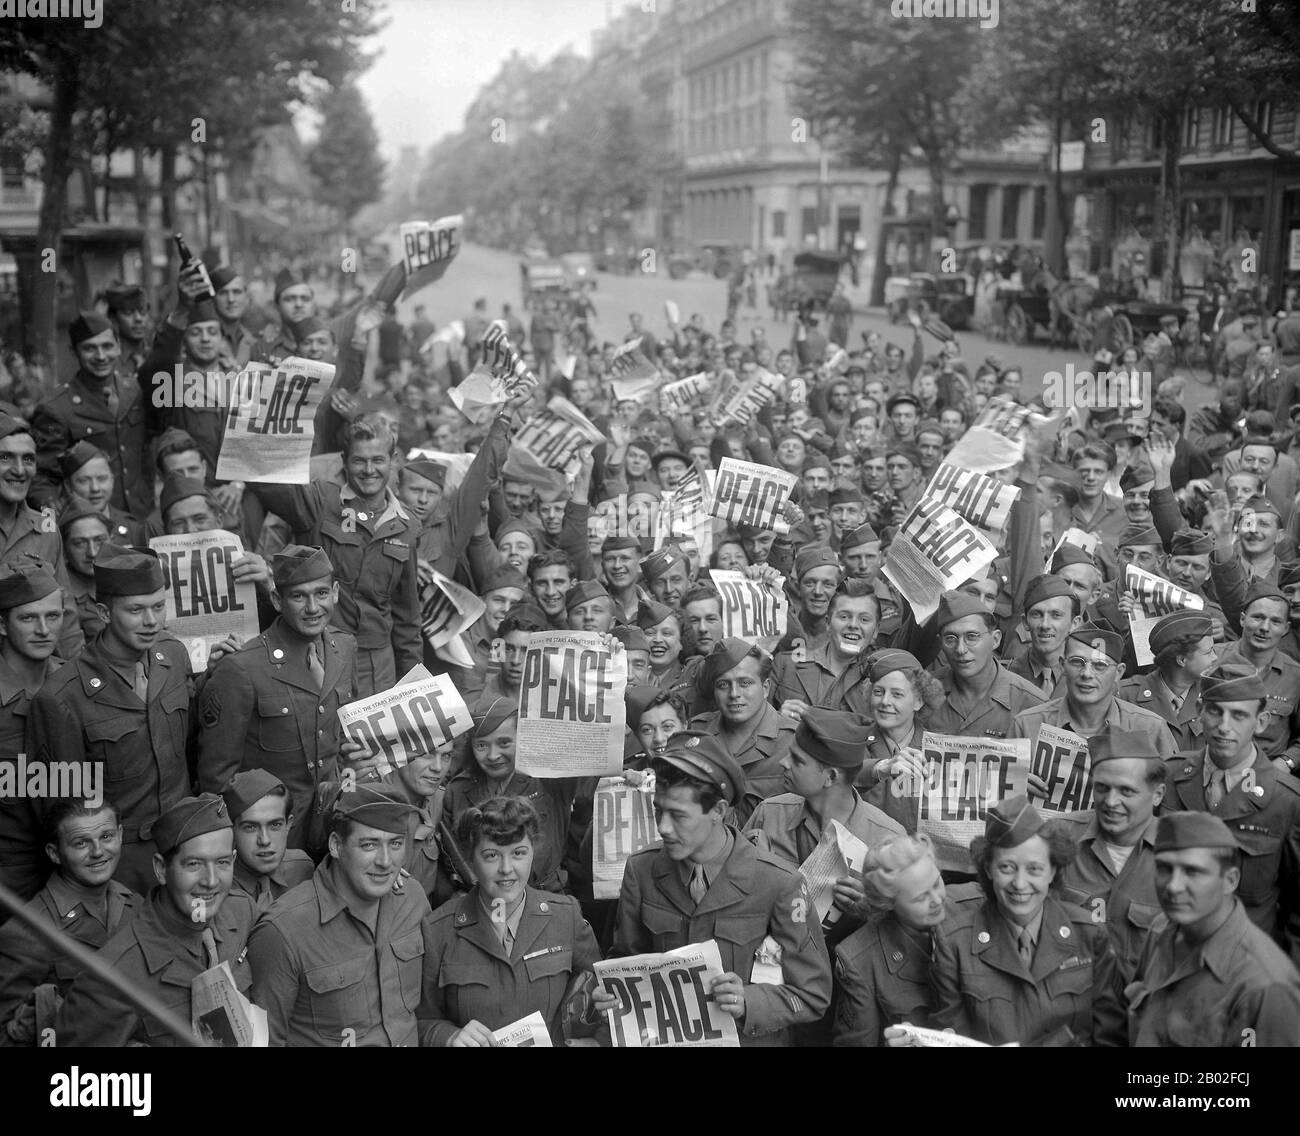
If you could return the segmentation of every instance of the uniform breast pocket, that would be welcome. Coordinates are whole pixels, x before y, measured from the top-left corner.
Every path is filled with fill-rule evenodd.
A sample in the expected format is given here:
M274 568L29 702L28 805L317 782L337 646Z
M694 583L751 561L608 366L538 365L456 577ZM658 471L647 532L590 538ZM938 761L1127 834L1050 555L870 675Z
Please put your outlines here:
M685 931L682 916L673 910L645 905L641 912L641 921L651 936L655 951L661 952L682 946L685 942Z
M1236 827L1234 833L1243 853L1242 876L1237 895L1248 907L1266 902L1275 888L1281 849L1281 838L1262 826L1256 827Z
M562 995L570 976L573 966L573 955L571 949L565 948L523 960L530 984L540 990L550 988L552 994L547 1000L555 1004Z
M159 706L164 716L173 747L172 752L176 754L184 754L186 747L188 729L189 693L183 681L164 690L159 697Z
M370 1025L366 981L367 972L373 964L369 956L362 957L309 970L303 976L309 991L313 1025L320 1038L333 1044L342 1044L346 1037L345 1030L352 1029L359 1035L367 1031Z
M414 1011L418 1005L421 997L423 956L425 951L423 935L417 930L392 942L391 948L396 959L403 1001L408 1010Z
M1005 1036L1009 1041L1016 1032L1013 993L1013 981L1009 978L1003 980L990 976L963 976L961 990L967 1011L975 1028L972 1032L977 1039L993 1036Z
M335 520L321 522L319 529L322 546L328 554L335 569L335 575L339 582L354 587L361 567L360 553L364 542L364 535L358 530L354 519L349 526ZM345 531L350 527L352 531Z
M287 694L259 696L257 700L257 739L259 748L268 752L291 752L300 748L298 724L290 698Z
M1161 915L1161 909L1158 904L1135 903L1130 903L1126 914L1127 921L1132 927L1144 932L1150 931L1157 920Z
M714 937L718 942L723 968L740 976L743 981L749 982L754 963L754 956L768 932L768 918L764 915L730 915L717 918L714 927Z
M1061 1003L1066 1000L1077 1003L1081 1000L1091 998L1093 983L1092 959L1085 959L1081 965L1074 965L1047 975L1043 981L1049 998L1056 1008L1061 1008Z
M388 542L379 544L380 556L375 566L377 577L372 586L384 594L388 594L395 588L410 557L410 547L403 544L399 546Z
M449 1020L462 1025L492 1004L492 991L490 981L493 966L475 962L460 962L443 961L438 970L438 984L442 992L445 1012Z
M1295 709L1295 701L1292 697L1277 695L1268 695L1266 709L1271 715L1270 724L1276 728L1280 726L1285 737L1287 725L1290 721Z
M147 774L153 764L148 744L124 744L131 735L144 726L143 716L127 713L87 722L84 727L88 758L103 762L106 780L110 783L131 781Z

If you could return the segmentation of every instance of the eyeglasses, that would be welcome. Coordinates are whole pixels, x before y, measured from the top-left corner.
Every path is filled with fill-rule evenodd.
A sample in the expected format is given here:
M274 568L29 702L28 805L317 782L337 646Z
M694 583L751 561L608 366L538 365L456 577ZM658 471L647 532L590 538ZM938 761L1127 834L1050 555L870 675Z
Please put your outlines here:
M1075 673L1083 673L1089 666L1099 677L1106 674L1116 665L1109 661L1099 661L1076 656L1064 659L1064 665Z
M969 631L960 635L953 633L941 635L941 642L944 647L954 650L960 642L971 648L977 647L990 632L984 631Z

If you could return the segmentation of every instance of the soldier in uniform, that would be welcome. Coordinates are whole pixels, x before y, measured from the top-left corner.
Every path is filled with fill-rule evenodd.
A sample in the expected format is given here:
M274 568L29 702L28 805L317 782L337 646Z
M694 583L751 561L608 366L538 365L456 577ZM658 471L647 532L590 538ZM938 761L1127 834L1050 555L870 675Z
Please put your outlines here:
M0 566L0 767L11 765L25 750L26 729L32 697L63 664L54 655L63 618L63 600L57 583L47 566L31 560ZM25 796L0 794L0 881L24 899L34 897L49 869L48 860L42 853L42 825L33 801ZM94 791L94 786L83 786L88 793Z
M46 814L47 843L44 850L56 869L28 906L28 910L50 926L95 952L132 920L143 904L141 898L112 878L120 854L121 830L113 804L66 798L53 803ZM73 957L53 952L18 920L10 920L0 931L0 1047L40 1043L43 1025L51 1023L57 1000L65 997L73 981L83 972Z
M111 539L114 543L129 546L142 544L144 532L142 524L133 517L112 505L114 478L108 456L89 442L78 441L67 451L59 456L58 461L63 480L63 489L70 503L85 503L103 515L107 521Z
M938 733L965 736L1008 738L1015 715L1044 701L1042 692L1027 680L1010 672L994 655L1002 639L995 618L982 601L959 590L942 594L935 621L944 659L949 669L942 677L946 693L943 703L932 709L927 728Z
M1300 975L1290 959L1250 919L1236 893L1242 882L1242 849L1237 836L1221 819L1198 812L1180 812L1162 816L1157 823L1154 850L1157 895L1168 922L1151 935L1132 979L1117 974L1113 998L1117 1009L1098 1042L1135 1047L1295 1047L1300 1044Z
M112 323L95 313L82 313L69 327L70 342L79 364L76 375L37 406L31 423L40 474L32 496L43 505L52 501L61 479L57 458L79 440L90 442L107 456L115 478L112 505L134 516L146 516L151 506L151 493L144 467L146 450L145 410L136 381L119 378L120 346Z
M192 1021L192 984L200 974L227 963L237 989L247 997L251 982L247 944L257 913L249 898L230 894L235 860L233 831L225 803L219 796L204 794L175 801L152 825L154 886L136 917L105 944L98 956L134 985L154 997L185 1025ZM75 981L56 1019L55 1034L59 1047L173 1046L177 1039L158 1019L142 1015L116 991L94 975L86 974Z
M314 290L302 275L285 266L275 276L273 297L279 319L269 322L262 332L261 341L251 354L254 360L277 364L285 358L298 354L297 338L292 328L315 314Z
M223 338L222 353L232 360L236 368L243 370L251 360L256 344L257 329L248 322L253 316L251 301L245 279L233 266L223 265L211 270L209 276L215 296L214 301Z
M96 601L94 579L94 563L103 547L110 542L109 520L100 512L84 504L73 503L60 514L58 524L64 550L66 578L65 597L71 597L75 607L75 615L86 640L92 640L105 628Z
M818 1021L830 1006L831 978L829 958L810 894L799 872L779 857L755 847L724 819L745 794L745 775L717 736L692 730L676 733L652 765L656 776L655 808L662 845L632 855L624 872L612 958L663 951L713 939L720 949L724 973L712 980L709 994L720 1011L734 1018L742 1046L781 1046L790 1044L792 1027ZM779 947L780 981L753 981L758 955L768 937ZM616 997L599 991L592 1000L600 1013L617 1007Z
M121 346L123 374L134 373L146 357L152 337L150 325L151 321L146 293L141 285L125 285L116 282L104 290L107 314L115 329Z
M841 581L831 599L827 614L827 633L824 645L809 650L803 647L791 652L781 652L775 656L773 702L782 713L797 720L811 707L833 705L828 699L837 681L873 648L879 621L879 602L871 583L861 579L848 578Z
M1049 700L1064 693L1063 660L1067 637L1080 623L1081 602L1066 580L1046 573L1036 577L1027 584L1023 599L1024 620L1029 636L1025 652L1009 664L1009 671L1035 684Z
M1185 810L1208 812L1225 822L1233 832L1243 854L1238 894L1250 918L1289 952L1293 960L1300 957L1300 785L1290 773L1280 771L1257 743L1256 732L1268 702L1265 683L1250 665L1225 662L1202 677L1201 717L1205 748L1176 755L1166 763L1166 794L1161 813Z
M1217 656L1211 620L1204 612L1183 609L1162 617L1151 629L1149 640L1155 663L1153 671L1124 679L1118 690L1118 699L1157 714L1166 721L1174 738L1176 751L1196 749L1202 743L1199 710L1200 676L1216 664Z
M430 907L421 888L402 882L401 870L408 856L408 819L411 807L368 785L340 795L332 814L328 856L312 877L287 893L261 918L248 950L254 976L252 1000L267 1011L271 1046L332 1046L383 1047L418 1045L417 1013L425 984L438 981L430 966Z
M157 554L106 545L94 565L97 602L106 629L74 660L48 679L32 701L25 744L30 762L99 762L106 792L119 806L125 843L116 878L143 894L151 878L153 850L148 843L148 827L185 796L190 785L186 754L190 723L190 668L187 648L166 631L164 576Z
M1118 971L1131 977L1148 934L1159 912L1154 885L1154 812L1165 796L1163 760L1152 755L1148 737L1114 728L1088 738L1093 788L1091 809L1068 814L1077 842L1077 854L1061 873L1061 898L1085 909L1108 926Z
M446 793L446 775L453 753L453 742L447 741L426 752L412 755L407 763L384 777L384 791L396 799L411 805L414 810L409 819L409 853L403 868L425 892L432 908L437 909L456 893L456 883L451 874L453 858L444 847L444 838L451 834L442 828Z
M362 698L393 686L399 676L422 661L417 575L418 523L387 487L396 441L383 419L362 415L342 431L346 486L318 480L305 487L258 484L251 488L266 507L288 521L298 542L322 546L341 586L333 626L357 636L357 695Z
M786 778L782 762L794 737L795 722L770 705L772 661L767 653L739 638L729 637L718 642L706 658L700 672L700 692L712 695L719 710L699 714L691 720L690 728L716 736L745 773L745 790L735 803L737 823L744 824L760 801L781 792Z
M37 450L31 428L21 419L0 411L0 564L14 562L26 555L36 558L50 566L63 593L65 619L59 636L59 654L66 659L71 658L82 649L84 642L63 557L63 547L52 506L38 512L28 507L26 502L37 470Z
M283 894L312 875L316 866L303 850L288 847L288 839L293 821L293 800L285 784L264 769L249 769L236 774L222 792L234 828L236 859L231 895L246 895L261 913Z
M218 661L203 686L199 700L198 775L200 786L209 792L223 790L238 772L261 768L286 785L292 799L289 811L294 818L287 841L291 848L304 848L308 825L322 782L338 781L341 732L337 709L355 698L355 638L329 626L340 588L329 558L323 549L290 545L273 559L273 572L276 590L271 599L279 615L267 631Z

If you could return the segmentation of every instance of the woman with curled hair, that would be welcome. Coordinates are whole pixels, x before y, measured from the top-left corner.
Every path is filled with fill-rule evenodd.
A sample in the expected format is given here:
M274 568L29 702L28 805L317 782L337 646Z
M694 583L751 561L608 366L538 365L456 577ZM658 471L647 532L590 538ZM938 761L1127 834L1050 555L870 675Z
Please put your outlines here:
M1057 898L1061 875L1076 850L1063 822L1046 820L1022 795L1002 801L988 811L984 837L972 841L971 854L985 898L981 903L963 904L935 941L930 974L935 998L932 1018L934 1025L989 1044L1052 1045L1091 1044L1094 1033L1094 1004L1109 995L1115 964L1105 924L1095 922L1091 913ZM885 1031L889 1045L906 1045L910 1041L900 1029Z
M884 1028L903 1022L930 1026L933 1002L929 973L935 929L953 912L928 836L890 835L870 849L861 868L869 920L843 940L836 949L836 991L832 1041L836 1047L876 1047L884 1044Z
M541 1012L555 1045L563 1044L566 1002L572 981L587 973L600 956L592 932L573 898L527 887L540 826L537 812L525 798L497 796L466 809L457 820L456 835L477 880L467 894L442 906L432 917L429 935L432 966L427 968L421 1043L426 1046L495 1047L493 1032L532 1013Z

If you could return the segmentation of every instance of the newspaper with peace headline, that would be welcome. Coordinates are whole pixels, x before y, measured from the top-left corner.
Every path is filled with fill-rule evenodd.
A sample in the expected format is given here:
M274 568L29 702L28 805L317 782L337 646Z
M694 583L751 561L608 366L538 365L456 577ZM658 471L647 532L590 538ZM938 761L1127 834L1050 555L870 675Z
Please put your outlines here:
M642 348L644 338L636 337L616 349L610 364L611 384L617 401L640 400L655 389L660 378L658 369L645 355Z
M771 653L787 632L789 605L783 578L779 576L770 584L750 579L741 571L713 569L708 573L721 599L721 636L740 638Z
M1069 544L1084 551L1090 556L1095 557L1100 542L1096 535L1082 530L1076 527L1069 527L1061 535L1053 549L1052 554L1046 558L1044 572L1049 571L1052 562L1057 554L1065 545Z
M612 776L621 774L626 722L624 695L627 683L626 653L609 651L599 633L575 631L533 632L527 644L520 695L515 764L518 772L541 778Z
M405 222L398 226L406 275L402 296L406 298L442 277L460 250L462 243L463 217L459 214L442 217L432 222L422 221Z
M334 383L335 365L290 356L273 367L252 363L231 382L216 476L220 480L302 485L310 483L310 466L316 411Z
M432 675L418 663L392 687L367 698L341 706L337 713L345 735L366 747L366 756L377 758L377 771L382 776L406 765L414 757L434 752L437 747L467 731L472 725L470 714L460 693L447 674Z
M662 413L672 416L676 416L688 412L708 395L712 389L712 382L707 373L702 372L665 384L659 391L660 406Z
M455 665L473 669L476 663L461 637L462 633L475 623L487 609L484 601L472 591L456 582L434 568L430 581L420 585L419 595L421 603L421 628L424 639L440 658Z
M708 995L712 982L724 973L718 944L712 939L660 954L645 954L594 963L593 971L605 991L618 999L619 1008L608 1012L613 1047L636 1048L656 1046L679 1047L739 1047L739 1039L735 1019L721 1011Z
M993 561L997 555L997 548L987 537L947 505L922 497L907 516L891 544L881 572L910 604L918 624L924 624L936 611L943 592L953 589Z
M841 911L833 906L833 893L836 882L851 873L860 872L869 847L837 820L831 819L813 851L800 867L817 911L819 922L832 925L840 919Z
M781 469L732 458L724 458L720 464L710 508L712 515L726 521L729 527L745 524L787 535L791 527L784 517L784 511L798 479L796 475Z
M1040 725L1032 742L1031 768L1033 773L1043 781L1047 789L1047 798L1034 802L1041 811L1067 813L1091 808L1093 794L1091 760L1087 741L1072 731L1044 723Z
M185 644L194 673L201 674L206 668L211 648L233 634L243 643L259 635L256 587L252 582L235 582L233 563L245 553L239 536L225 530L211 530L197 533L159 536L150 539L150 547L158 553L165 580L167 629Z
M711 411L715 424L720 427L735 424L745 426L764 408L779 399L784 382L780 376L761 369L750 380L735 380L719 394Z
M996 544L1000 544L1010 519L1012 509L1020 495L1020 488L993 477L944 462L938 468L922 496L946 505Z
M546 409L531 416L515 437L512 449L524 450L539 466L562 471L581 448L594 446L605 441L604 435L576 406L566 399L556 395L548 403Z
M222 1047L269 1047L269 1025L266 1011L250 1002L237 988L228 962L222 962L218 966L200 973L191 982L191 1023L195 1036L211 1045Z
M947 463L963 469L984 473L991 473L1016 465L1023 460L1026 432L1031 429L1036 433L1050 431L1054 434L1060 427L1065 411L1044 415L1000 396L993 398L945 457Z
M969 873L974 871L969 848L973 838L983 835L988 812L997 802L1026 793L1031 762L1029 739L1004 739L942 735L924 732L922 750L925 762L924 780L920 788L916 831L930 836L940 869Z
M1155 662L1150 646L1150 633L1155 624L1166 615L1178 610L1204 610L1205 604L1203 598L1161 577L1129 564L1124 567L1123 589L1134 597L1136 608L1129 616L1129 625L1136 659L1138 666L1149 666Z
M493 1037L499 1047L553 1047L547 1024L540 1011L535 1012L493 1032Z
M620 893L627 859L636 853L662 843L655 819L653 802L655 781L653 773L645 773L634 786L626 777L607 777L601 779L595 792L592 817L592 866L594 899L617 899Z

